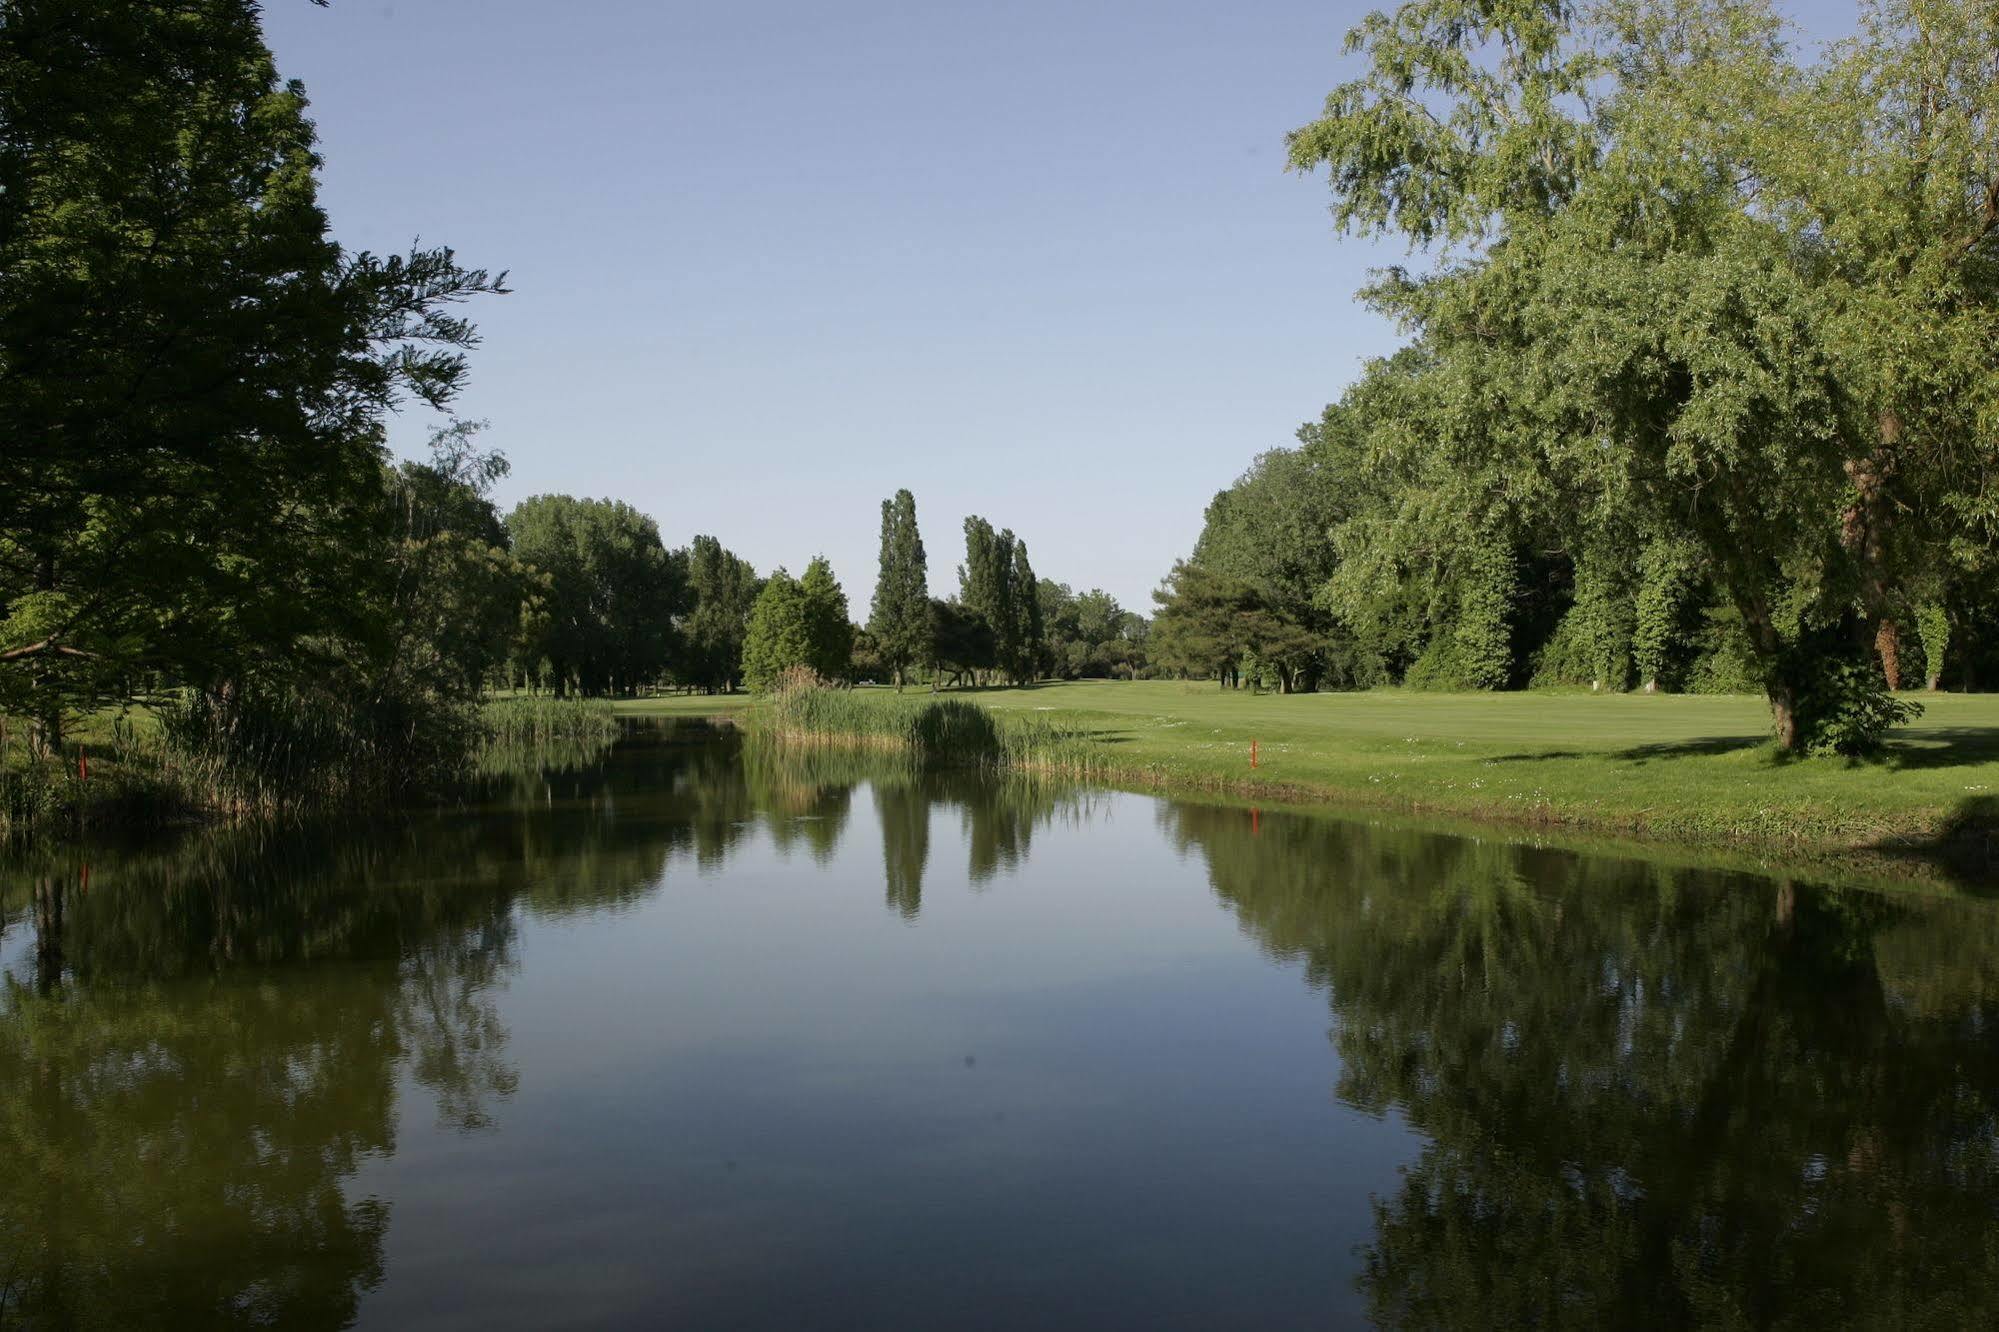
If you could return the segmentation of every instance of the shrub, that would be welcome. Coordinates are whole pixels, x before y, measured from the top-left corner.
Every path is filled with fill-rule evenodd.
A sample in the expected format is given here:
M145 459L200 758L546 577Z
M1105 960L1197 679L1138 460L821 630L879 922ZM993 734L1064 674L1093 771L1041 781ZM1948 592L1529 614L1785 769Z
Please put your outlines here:
M1862 756L1878 752L1889 730L1923 714L1921 704L1896 698L1889 690L1875 661L1850 654L1817 656L1802 674L1796 705L1796 719L1805 752L1818 756Z

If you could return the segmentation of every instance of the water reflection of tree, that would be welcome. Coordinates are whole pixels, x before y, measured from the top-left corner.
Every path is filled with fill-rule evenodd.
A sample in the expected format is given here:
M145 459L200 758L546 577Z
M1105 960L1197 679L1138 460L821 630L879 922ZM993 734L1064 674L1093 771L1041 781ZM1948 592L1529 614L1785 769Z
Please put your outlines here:
M777 847L829 859L850 820L855 787L867 781L884 810L891 906L919 908L931 813L940 804L962 809L975 881L1017 862L1060 799L862 757L760 761L723 741L643 737L548 773L506 773L460 807L385 824L209 834L140 850L55 855L0 871L0 922L36 935L0 995L0 1323L148 1326L166 1323L343 1326L381 1276L388 1207L348 1193L360 1161L395 1150L401 1072L427 1091L444 1126L474 1132L495 1124L517 1083L496 1001L514 966L517 921L634 905L656 890L676 854L716 867L760 828Z
M1398 1109L1429 1141L1396 1195L1381 1200L1362 1281L1382 1322L1437 1326L1833 1323L1871 1326L1990 1325L1999 1270L1999 1064L1989 946L1999 945L1992 910L1977 904L1905 901L1311 820L1181 806L1165 817L1182 845L1204 853L1216 891L1267 949L1300 960L1331 998L1345 1099L1368 1110Z
M921 909L922 880L928 858L931 799L914 785L887 781L871 788L881 825L887 905L907 920L915 920Z
M0 1311L34 1325L149 1326L168 1324L343 1326L380 1277L387 1208L345 1191L362 1158L394 1150L397 1069L407 1064L453 1126L478 1128L514 1085L493 994L512 965L513 930L505 893L425 880L371 839L240 836L192 839L175 849L102 863L86 889L82 866L36 865L27 885L37 936L33 977L7 976L0 1007L0 1239Z

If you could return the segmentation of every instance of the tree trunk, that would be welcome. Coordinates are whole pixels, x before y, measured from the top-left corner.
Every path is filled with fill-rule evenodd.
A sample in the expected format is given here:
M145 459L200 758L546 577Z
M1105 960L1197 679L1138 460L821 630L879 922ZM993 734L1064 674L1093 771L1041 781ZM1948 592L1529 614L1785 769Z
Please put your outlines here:
M1891 690L1901 690L1902 678L1899 654L1899 629L1895 619L1884 617L1879 622L1874 643L1875 649L1879 656L1887 686Z
M45 676L40 676L41 691L44 701L31 725L30 740L31 752L42 758L60 754L63 738L63 722L60 704L55 692L48 684ZM53 551L44 551L36 558L35 585L40 592L54 592L56 584L56 565ZM34 667L38 677L45 667Z
M1886 558L1887 529L1891 520L1891 505L1885 489L1894 469L1904 426L1898 412L1892 408L1881 410L1877 419L1878 442L1871 457L1849 460L1843 469L1855 488L1855 498L1842 517L1841 541L1859 566L1862 600L1865 612L1878 625L1873 644L1890 689L1900 689L1899 631L1892 618Z
M1649 695L1658 692L1658 682L1656 677L1645 679L1642 688L1642 692Z
M1788 682L1772 686L1767 690L1775 724L1777 745L1785 752L1797 752L1800 743L1795 712L1795 690Z
M1941 687L1941 671L1933 669L1928 675L1926 687L1929 692L1938 692Z

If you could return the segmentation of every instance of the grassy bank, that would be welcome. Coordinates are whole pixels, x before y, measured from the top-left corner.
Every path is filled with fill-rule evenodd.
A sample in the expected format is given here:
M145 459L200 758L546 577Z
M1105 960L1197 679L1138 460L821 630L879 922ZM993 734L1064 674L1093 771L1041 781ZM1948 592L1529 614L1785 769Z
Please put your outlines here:
M1000 735L1031 718L1035 733L1060 738L1061 764L1115 784L1222 792L1258 799L1321 802L1693 843L1749 845L1842 852L1984 842L1999 833L1999 695L1925 695L1926 716L1897 733L1882 760L1786 759L1771 746L1767 711L1759 698L1565 693L1441 694L1386 690L1355 694L1253 695L1176 682L1077 682L936 696L972 702L989 712ZM864 690L848 695L857 718L823 717L830 731L880 733L906 724L863 719L869 708L918 709L934 696L913 691L894 704L892 691ZM657 715L710 715L740 709L740 700L696 697L648 700L632 710Z
M336 810L376 808L444 790L460 777L509 770L601 749L617 736L621 723L607 701L515 697L454 711L444 725L430 724L413 743L414 727L372 735L312 709L261 709L240 711L226 725L196 706L95 717L74 731L59 758L30 755L23 726L0 726L0 844L108 833L126 834L210 819L289 817Z

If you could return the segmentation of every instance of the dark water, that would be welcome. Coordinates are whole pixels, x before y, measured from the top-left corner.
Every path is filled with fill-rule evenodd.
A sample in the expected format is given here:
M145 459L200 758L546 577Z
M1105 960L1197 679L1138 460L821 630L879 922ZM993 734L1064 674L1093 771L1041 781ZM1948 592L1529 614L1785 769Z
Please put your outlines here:
M605 760L501 784L491 803L388 829L205 837L159 852L67 856L0 876L0 1326L1190 1327L1630 1325L1992 1326L1999 1308L1999 911L1986 903L1773 883L1313 817L918 774L844 757L785 763L689 733L633 738Z

